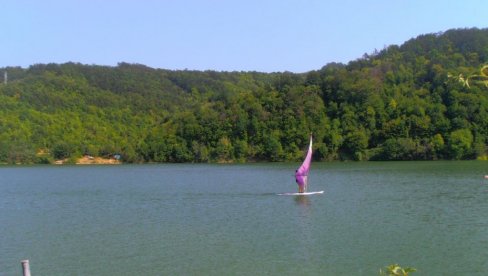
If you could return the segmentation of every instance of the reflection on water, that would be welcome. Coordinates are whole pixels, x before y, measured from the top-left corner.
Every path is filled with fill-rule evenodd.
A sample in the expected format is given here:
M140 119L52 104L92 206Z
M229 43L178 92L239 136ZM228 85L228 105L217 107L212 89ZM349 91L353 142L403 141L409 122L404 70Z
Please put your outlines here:
M305 206L310 206L311 202L310 197L305 195L296 195L294 199L296 204L298 205Z

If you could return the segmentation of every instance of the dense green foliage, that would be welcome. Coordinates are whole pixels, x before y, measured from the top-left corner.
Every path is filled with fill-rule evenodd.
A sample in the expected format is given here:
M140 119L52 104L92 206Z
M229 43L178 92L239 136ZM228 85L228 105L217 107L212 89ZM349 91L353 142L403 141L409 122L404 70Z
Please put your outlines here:
M310 132L314 134L314 160L399 160L470 159L485 155L488 135L488 89L480 71L488 61L488 29L463 29L419 36L399 46L393 45L346 64L329 64L318 70L302 74L280 73L194 71L174 71L150 68L142 65L121 63L116 67L85 65L73 63L33 65L26 69L15 67L1 68L8 71L8 84L0 84L0 163L48 163L55 159L72 158L83 155L106 156L119 153L125 162L227 162L300 160ZM467 84L465 79L476 75Z

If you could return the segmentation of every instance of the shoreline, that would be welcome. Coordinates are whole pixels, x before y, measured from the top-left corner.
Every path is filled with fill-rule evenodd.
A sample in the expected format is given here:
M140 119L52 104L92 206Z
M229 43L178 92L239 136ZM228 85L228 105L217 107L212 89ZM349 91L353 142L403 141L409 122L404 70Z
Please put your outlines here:
M71 162L74 160L66 159L56 160L51 164L56 165L72 164L79 165L118 165L123 163L121 161L114 158L110 158L94 157L86 155L82 157L75 160L75 162Z
M29 166L34 165L52 165L56 166L63 165L111 165L134 164L209 164L219 164L223 165L228 164L248 164L271 163L297 163L300 161L261 161L231 162L224 162L220 161L216 162L185 162L181 163L177 162L143 162L127 163L113 158L91 157L86 156L79 158L70 158L54 160L50 160L49 162L35 163L6 163L0 162L0 166L4 166L15 165L20 166L25 165ZM315 161L315 163L346 163L350 162L355 163L365 163L388 162L453 162L457 161L476 162L488 162L488 159L480 158L475 159L457 160L442 159L432 160L383 160L353 161L351 160Z

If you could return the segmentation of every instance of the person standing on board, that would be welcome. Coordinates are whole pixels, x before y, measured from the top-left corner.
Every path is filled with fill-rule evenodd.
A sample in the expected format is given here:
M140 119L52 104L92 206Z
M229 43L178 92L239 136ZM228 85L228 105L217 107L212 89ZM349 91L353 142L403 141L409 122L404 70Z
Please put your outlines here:
M298 186L298 193L302 193L306 192L307 188L306 190L307 177L306 175L302 175L298 174L298 170L296 170L296 175L295 173L296 178L296 182Z
M308 174L310 169L310 165L312 157L312 136L310 136L310 141L307 153L305 159L299 168L296 170L295 175L296 182L298 185L298 193L305 193L307 190L308 178Z

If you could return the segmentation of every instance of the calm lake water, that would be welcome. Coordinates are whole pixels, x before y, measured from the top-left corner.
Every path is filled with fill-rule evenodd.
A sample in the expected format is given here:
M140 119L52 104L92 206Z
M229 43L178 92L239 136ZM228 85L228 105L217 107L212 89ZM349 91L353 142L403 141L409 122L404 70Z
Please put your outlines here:
M488 181L482 177L488 173L488 162L465 161L461 162L407 162L313 163L310 177L310 190L325 190L325 194L306 197L280 196L275 194L296 191L293 174L298 164L196 165L48 166L20 167L0 167L0 275L21 275L21 259L30 259L32 276L51 275L378 275L380 268L394 263L417 268L415 275L488 275Z

